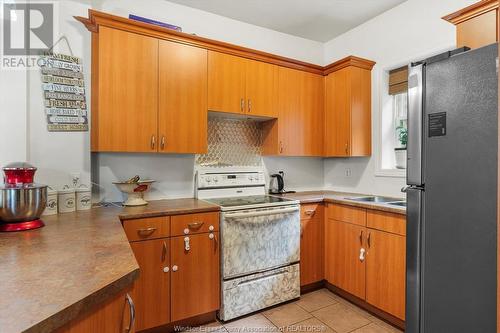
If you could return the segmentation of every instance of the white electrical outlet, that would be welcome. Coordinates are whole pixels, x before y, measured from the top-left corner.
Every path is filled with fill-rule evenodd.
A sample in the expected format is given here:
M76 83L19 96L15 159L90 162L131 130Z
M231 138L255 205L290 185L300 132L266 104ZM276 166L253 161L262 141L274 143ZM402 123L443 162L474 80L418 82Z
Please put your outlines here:
M345 177L351 178L350 177L352 176L352 172L350 168L346 168L345 171Z

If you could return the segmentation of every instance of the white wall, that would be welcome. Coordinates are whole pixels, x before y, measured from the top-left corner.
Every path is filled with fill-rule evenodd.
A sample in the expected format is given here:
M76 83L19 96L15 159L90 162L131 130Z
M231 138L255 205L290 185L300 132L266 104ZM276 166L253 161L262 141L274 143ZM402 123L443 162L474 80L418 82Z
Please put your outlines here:
M326 64L349 55L354 55L377 61L372 73L372 130L373 154L371 158L333 159L327 159L324 163L324 179L326 188L363 193L369 193L401 196L400 190L405 184L405 178L375 177L377 155L379 151L379 93L382 88L380 84L380 74L384 69L393 68L406 64L414 60L455 47L455 27L440 18L445 15L476 2L476 0L409 0L336 38L326 43L324 51ZM345 177L345 169L351 169L351 177Z
M133 0L103 0L101 4L96 6L100 10L126 17L130 14L142 16L181 26L186 33L193 33L199 36L218 40L271 53L321 65L323 61L323 43L309 40L238 21L214 14L162 0L145 0L141 1Z
M82 184L90 184L90 141L89 132L48 132L45 111L40 70L30 70L28 74L28 104L28 133L27 138L28 142L27 159L38 168L36 178L37 182L44 183L58 188L71 183L71 173L78 173ZM90 34L85 27L74 19L74 15L87 15L88 5L79 1L73 1L65 0L58 3L58 16L55 20L61 35L65 35L69 41L71 49L74 55L83 58L84 74L88 104L90 104L90 73L91 61ZM69 54L70 50L63 40L55 46L54 51Z

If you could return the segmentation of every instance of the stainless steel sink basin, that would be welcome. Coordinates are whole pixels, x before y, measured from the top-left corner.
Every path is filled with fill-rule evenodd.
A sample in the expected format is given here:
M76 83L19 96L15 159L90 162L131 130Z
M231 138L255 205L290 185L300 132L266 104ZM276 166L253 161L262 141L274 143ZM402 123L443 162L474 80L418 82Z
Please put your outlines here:
M354 201L364 202L381 203L395 202L400 200L394 198L379 196L368 196L366 197L354 197L346 198L346 199Z
M403 207L406 207L406 202L404 201L398 201L396 202L389 202L386 204L391 205Z

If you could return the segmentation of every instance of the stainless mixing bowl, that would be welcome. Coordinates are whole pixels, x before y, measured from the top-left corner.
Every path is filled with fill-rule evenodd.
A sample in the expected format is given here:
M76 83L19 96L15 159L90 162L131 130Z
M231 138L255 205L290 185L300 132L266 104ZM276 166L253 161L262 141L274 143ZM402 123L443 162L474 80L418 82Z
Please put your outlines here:
M0 185L0 222L5 222L9 223L14 222L22 222L35 220L39 218L45 209L47 201L47 185L29 184L25 184L23 185Z

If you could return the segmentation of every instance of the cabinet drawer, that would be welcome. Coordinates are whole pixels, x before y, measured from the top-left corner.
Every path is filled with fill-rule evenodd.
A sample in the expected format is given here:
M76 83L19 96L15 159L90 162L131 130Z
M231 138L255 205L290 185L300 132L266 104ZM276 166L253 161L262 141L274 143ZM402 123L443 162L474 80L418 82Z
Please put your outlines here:
M219 231L219 213L199 213L197 214L179 215L171 217L171 230L173 236L177 236L181 235L188 234L204 233L212 231Z
M367 210L367 227L369 228L376 229L404 236L406 235L406 216L404 215L372 210Z
M318 203L314 203L312 204L301 204L301 220L303 220L315 218L321 218L322 214L322 205Z
M339 221L365 226L366 224L366 209L354 207L344 205L332 204L328 204L328 210L327 214L329 219L333 219Z
M162 217L158 217L139 219L127 220L123 221L123 226L126 234L129 241L136 241L150 239L154 239L158 238L167 237L170 235L170 225L169 223L170 219L167 215Z

